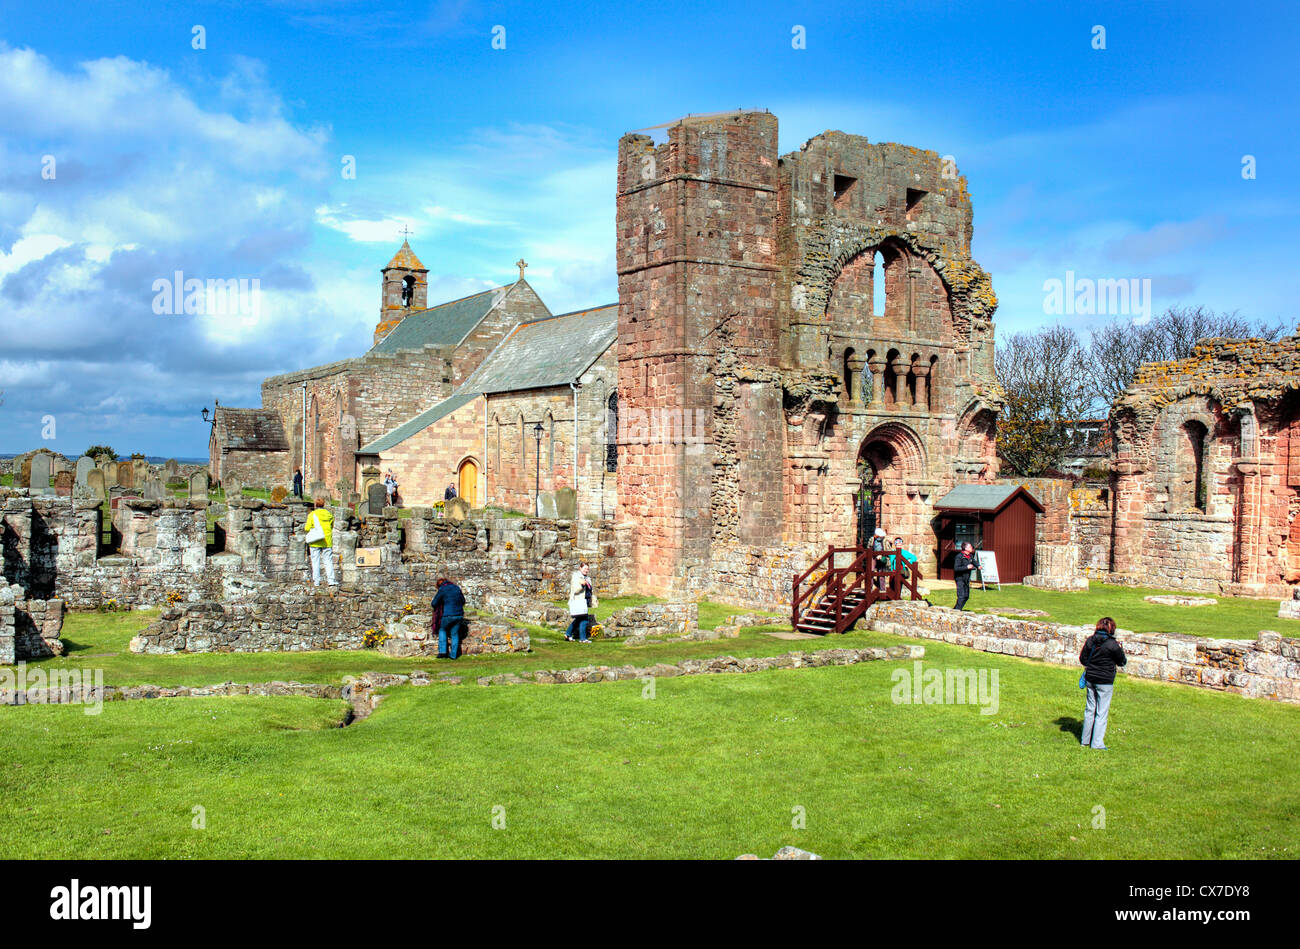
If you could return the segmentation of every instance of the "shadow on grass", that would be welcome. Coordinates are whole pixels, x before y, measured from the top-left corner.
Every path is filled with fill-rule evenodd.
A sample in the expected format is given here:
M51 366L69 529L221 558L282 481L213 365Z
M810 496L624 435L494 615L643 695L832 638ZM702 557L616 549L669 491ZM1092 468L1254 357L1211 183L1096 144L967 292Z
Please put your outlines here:
M1082 733L1082 720L1064 716L1056 719L1055 723L1059 725L1061 731L1073 735L1076 741L1080 741Z

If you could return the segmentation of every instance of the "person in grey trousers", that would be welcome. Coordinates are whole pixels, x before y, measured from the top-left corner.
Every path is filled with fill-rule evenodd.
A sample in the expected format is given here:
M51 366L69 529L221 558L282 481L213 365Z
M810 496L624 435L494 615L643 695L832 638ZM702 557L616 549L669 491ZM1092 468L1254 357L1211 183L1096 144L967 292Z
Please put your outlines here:
M1081 735L1081 745L1096 750L1106 750L1105 737L1117 668L1126 665L1127 659L1121 644L1114 638L1116 625L1113 619L1105 617L1098 621L1094 634L1086 640L1080 654L1080 662L1084 665L1083 684L1085 691L1085 711Z

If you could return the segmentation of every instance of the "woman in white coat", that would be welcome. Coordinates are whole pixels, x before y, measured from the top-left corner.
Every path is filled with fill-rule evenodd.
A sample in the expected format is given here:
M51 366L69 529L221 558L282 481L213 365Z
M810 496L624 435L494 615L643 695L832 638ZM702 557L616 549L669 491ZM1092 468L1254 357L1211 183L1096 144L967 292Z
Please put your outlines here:
M590 642L588 635L590 620L589 611L597 603L589 576L590 569L587 561L582 561L572 575L569 587L568 606L571 622L565 635L566 640L575 641L586 644Z

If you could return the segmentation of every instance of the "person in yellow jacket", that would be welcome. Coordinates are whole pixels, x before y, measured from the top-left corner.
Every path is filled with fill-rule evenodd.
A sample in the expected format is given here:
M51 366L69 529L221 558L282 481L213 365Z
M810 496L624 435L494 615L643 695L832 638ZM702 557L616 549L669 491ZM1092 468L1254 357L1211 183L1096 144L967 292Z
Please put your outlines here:
M307 542L311 563L313 586L320 587L322 563L329 587L337 587L332 548L333 515L325 506L325 499L316 499L315 508L308 516L305 526L306 533L309 537L315 528L319 527L324 536Z

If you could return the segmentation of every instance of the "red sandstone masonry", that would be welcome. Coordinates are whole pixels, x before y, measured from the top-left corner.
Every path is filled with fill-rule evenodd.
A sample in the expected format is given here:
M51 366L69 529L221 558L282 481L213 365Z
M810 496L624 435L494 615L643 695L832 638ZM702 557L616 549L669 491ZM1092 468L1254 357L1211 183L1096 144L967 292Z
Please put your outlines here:
M1284 638L1272 631L1262 632L1258 641L1224 640L1169 633L1136 633L1118 629L1117 636L1130 660L1123 671L1130 676L1180 683L1248 696L1300 704L1300 639ZM1078 668L1078 654L1093 628L1004 618L900 602L877 604L869 609L864 620L870 629L901 635L941 641L982 651L1037 659Z

